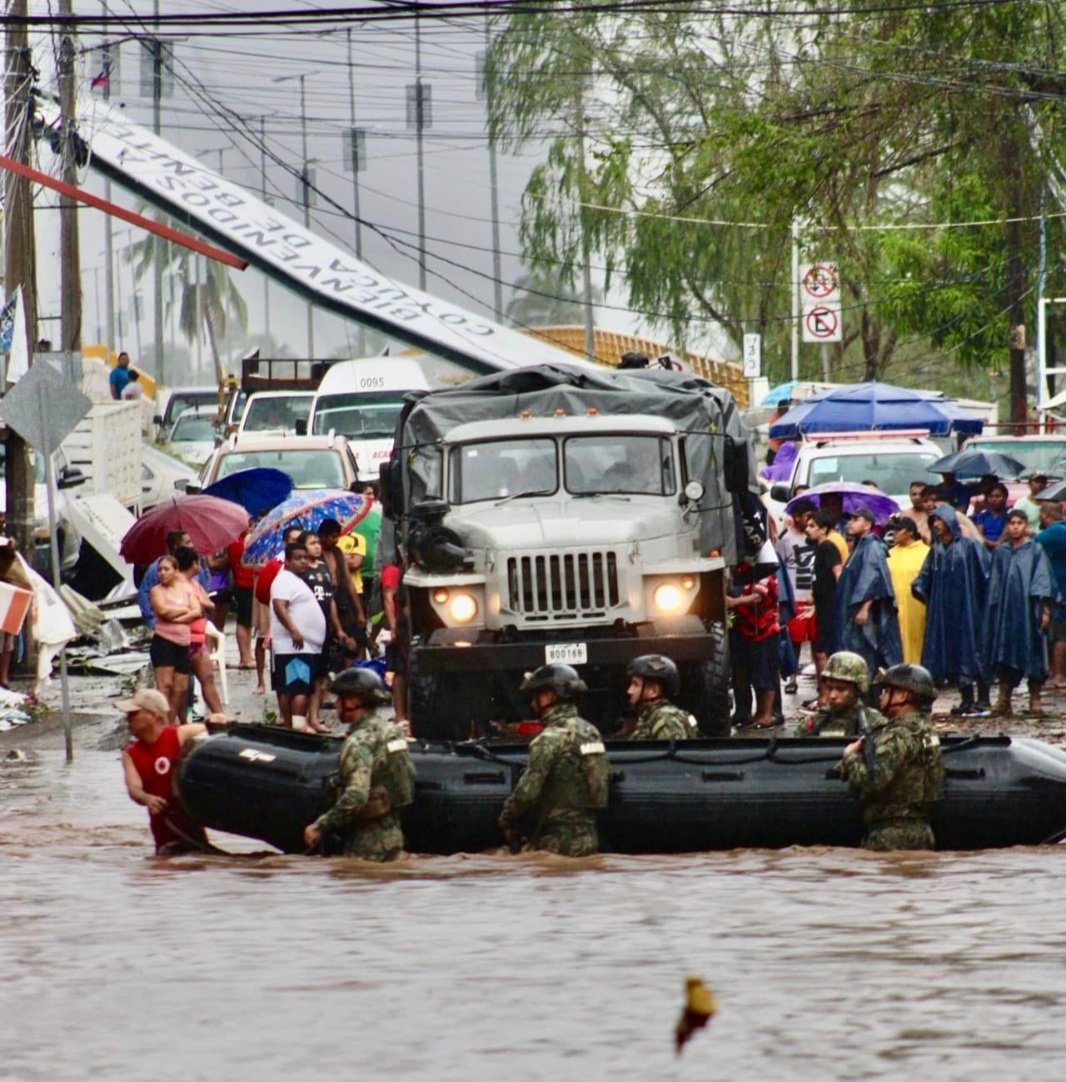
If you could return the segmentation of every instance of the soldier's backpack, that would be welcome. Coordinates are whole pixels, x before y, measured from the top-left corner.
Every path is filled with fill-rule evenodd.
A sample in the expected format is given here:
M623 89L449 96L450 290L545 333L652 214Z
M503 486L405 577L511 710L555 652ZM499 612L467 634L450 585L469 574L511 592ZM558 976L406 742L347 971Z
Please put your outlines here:
M931 730L927 729L923 735L921 752L920 757L923 769L924 788L923 799L930 804L940 799L943 794L945 771L943 764L939 739L936 733Z

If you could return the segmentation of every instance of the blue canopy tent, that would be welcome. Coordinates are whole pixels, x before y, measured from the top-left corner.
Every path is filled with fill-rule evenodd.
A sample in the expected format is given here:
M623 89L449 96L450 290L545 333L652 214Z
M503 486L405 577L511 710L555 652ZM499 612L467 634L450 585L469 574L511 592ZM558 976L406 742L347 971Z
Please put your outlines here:
M928 393L877 382L868 382L830 390L807 399L789 411L770 427L769 436L776 439L796 439L818 433L871 430L927 429L932 436L947 436L952 433L977 434L983 430L983 421L952 402L928 397Z

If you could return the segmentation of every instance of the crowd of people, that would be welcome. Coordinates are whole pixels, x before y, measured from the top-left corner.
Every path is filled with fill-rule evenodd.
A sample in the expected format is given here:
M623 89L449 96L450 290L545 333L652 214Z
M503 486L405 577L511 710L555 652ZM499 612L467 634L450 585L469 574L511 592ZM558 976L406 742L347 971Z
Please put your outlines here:
M910 487L911 507L879 524L869 508L854 504L846 515L842 496L822 493L819 500L797 498L790 505L790 519L776 540L777 568L742 565L726 603L733 615L731 643L736 711L733 724L741 728L771 728L783 723L782 694L796 694L804 644L808 643L815 674L821 678L831 655L843 649L861 657L871 673L902 663L923 665L939 687L954 687L961 698L951 711L962 716L1010 715L1014 690L1024 681L1028 696L1022 709L1030 716L1041 716L1044 690L1066 690L1066 527L1060 503L1039 498L1048 483L1044 475L1029 478L1029 496L1008 509L1006 487L989 477L973 491L948 474L943 485L931 486L916 480ZM802 705L811 712L826 707L825 683L819 680L817 697Z

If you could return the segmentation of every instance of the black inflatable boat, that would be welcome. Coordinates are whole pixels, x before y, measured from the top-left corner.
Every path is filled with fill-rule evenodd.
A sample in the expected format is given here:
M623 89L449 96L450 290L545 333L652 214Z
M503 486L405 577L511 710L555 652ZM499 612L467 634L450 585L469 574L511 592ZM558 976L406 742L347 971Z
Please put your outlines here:
M601 842L605 852L658 853L798 845L858 845L864 832L858 808L836 770L844 739L732 739L679 743L607 744L611 767L610 807L601 816ZM179 769L179 793L189 812L210 828L262 840L286 852L303 852L302 829L330 805L341 740L264 726L238 725L196 744ZM958 850L1054 842L1066 835L1066 751L1030 738L960 736L941 738L947 777L944 797L935 810L933 822L939 849ZM495 821L526 761L526 745L477 743L414 743L410 746L417 771L416 800L403 817L407 848L414 852L442 854L490 849L503 844Z

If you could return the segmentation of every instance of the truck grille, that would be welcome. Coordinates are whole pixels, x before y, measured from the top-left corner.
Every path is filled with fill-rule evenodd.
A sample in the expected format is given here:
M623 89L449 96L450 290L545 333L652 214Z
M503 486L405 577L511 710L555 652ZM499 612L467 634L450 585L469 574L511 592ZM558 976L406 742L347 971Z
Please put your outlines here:
M547 622L566 619L602 617L619 603L617 557L613 551L600 552L581 552L551 555L509 557L507 564L509 599L509 608L529 620Z

